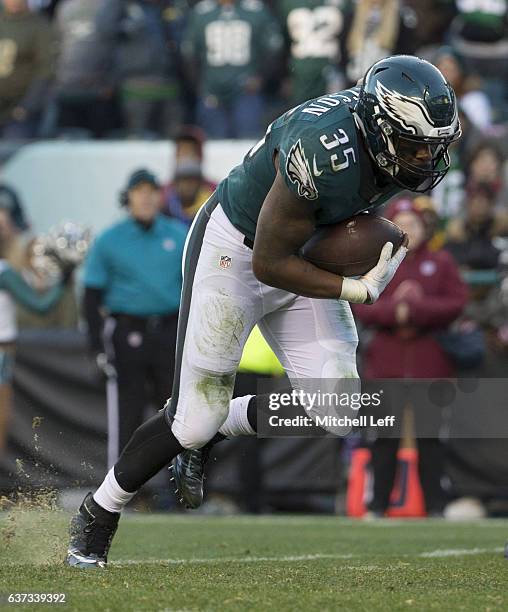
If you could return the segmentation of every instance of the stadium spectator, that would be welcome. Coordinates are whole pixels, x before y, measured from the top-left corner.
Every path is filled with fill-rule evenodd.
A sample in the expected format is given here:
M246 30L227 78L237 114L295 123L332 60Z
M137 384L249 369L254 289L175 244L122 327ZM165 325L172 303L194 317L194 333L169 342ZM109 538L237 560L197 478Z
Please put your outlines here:
M254 138L263 132L263 115L265 111L265 99L263 93L263 86L273 68L282 47L282 38L277 22L260 0L203 0L192 9L182 45L182 49L198 96L197 107L197 121L210 138Z
M487 91L495 109L496 122L504 121L508 119L506 104L508 100L508 1L502 0L472 2L468 0L456 0L457 15L450 29L450 39L453 47L463 60L468 73L480 75L484 81L484 87Z
M23 234L29 227L22 205L18 196L14 189L5 184L0 184L0 236L3 246L3 256L13 268L19 271L23 268L26 262L26 246L23 238Z
M482 83L478 76L468 74L460 58L454 50L450 47L442 47L437 52L434 58L433 62L441 71L445 77L451 84L457 96L461 110L474 125L482 131L486 131L492 124L492 110L490 101L488 97L482 89Z
M53 72L54 35L51 25L44 17L29 10L26 0L3 0L3 9L0 9L0 134L6 139L23 139L37 136L42 113L47 99L48 90Z
M508 235L508 211L495 209L495 191L489 183L475 183L468 191L466 197L464 215L451 220L448 224L446 249L450 252L461 267L470 270L494 270L498 264L500 250L492 243L495 237Z
M202 167L199 162L191 160L177 162L172 182L165 189L162 203L164 214L178 219L190 226L195 215L201 206L210 196L214 192L215 187L203 178Z
M15 191L11 188L4 184L0 184L0 237L3 241L4 247L4 257L11 267L18 272L31 287L40 293L47 291L55 284L54 276L33 266L33 239L27 239L26 232L29 228L22 205ZM65 287L63 295L56 305L48 312L41 313L18 303L16 310L17 323L19 329L36 328L76 328L78 320L77 307L73 283L69 282Z
M492 191L495 202L498 206L506 206L508 201L506 178L505 156L497 141L493 140L481 140L472 147L467 158L465 167L466 181L466 188L471 191L474 191L478 185L488 185Z
M177 218L189 226L200 207L209 198L217 185L204 177L202 168L204 135L199 128L191 126L184 126L178 134L175 140L175 169L173 179L163 190L162 203L162 212L169 216Z
M480 74L487 74L501 78L506 72L506 63L508 59L508 3L504 0L471 2L470 0L456 0L457 15L452 23L450 31L452 43L454 47L467 63L469 69Z
M442 220L437 213L435 201L430 197L426 195L421 195L413 198L414 206L421 216L425 226L425 239L427 243L427 247L432 251L438 251L443 247L446 239L446 234L444 229Z
M392 54L396 47L399 32L400 20L399 14L400 4L399 0L359 0L356 6L351 29L347 41L348 58L347 75L351 82L356 83L359 78L363 76L371 65L377 61Z
M374 328L374 334L364 356L363 376L368 379L389 378L444 378L454 376L454 367L435 336L436 332L443 330L460 314L467 301L467 289L460 277L457 266L449 254L444 251L432 252L427 248L424 220L410 199L398 199L390 206L385 215L408 234L410 251L385 292L376 303L370 306L354 306L355 316L365 325ZM372 446L372 465L374 477L373 498L368 510L375 516L382 516L387 508L395 477L396 455L400 441L398 437L385 437L379 436ZM433 514L441 513L445 504L445 497L440 484L443 468L444 453L439 440L431 437L418 439L419 457L419 473L428 513ZM418 420L426 417L417 410L415 416L418 432Z
M350 19L349 3L345 1L316 2L312 0L285 0L276 4L279 18L284 27L284 31L288 56L288 76L283 85L284 93L292 107L304 101L330 92L340 90L343 80L342 67L344 56L344 34Z
M460 214L462 209L462 205L465 195L465 188L467 168L469 158L476 147L485 137L480 131L459 108L459 115L462 131L461 138L450 145L449 152L451 162L449 171L442 181L432 190L431 195L442 223L444 227L448 220Z
M446 248L453 256L461 268L462 275L469 286L470 299L460 319L455 325L457 330L467 330L469 334L473 334L478 356L461 371L461 376L488 378L505 377L508 354L508 284L507 280L508 244L508 212L506 208L496 206L496 193L490 184L478 183L468 189L462 215L450 221L448 225Z
M183 25L170 18L172 12L168 10L168 0L109 0L116 7L119 32L119 40L117 50L117 69L120 82L120 95L124 119L129 136L144 136L148 135L173 139L182 121L181 95L178 71L179 58L177 54L176 27Z
M488 149L491 160L487 158L478 165L472 175L475 179L469 181L463 205L463 213L449 222L447 227L445 248L450 252L461 268L462 276L469 285L470 299L461 319L456 324L457 329L474 330L483 347L483 357L470 365L462 375L484 377L503 375L499 374L508 337L506 333L506 282L503 291L500 274L500 267L508 233L508 211L505 206L495 205L499 200L499 184L497 177L495 158L492 151ZM485 182L478 181L483 175Z
M88 254L84 278L84 307L88 328L90 346L98 365L108 377L108 463L113 463L135 429L141 424L148 401L147 386L152 385L156 406L163 405L170 395L174 365L174 350L181 286L181 262L186 229L178 220L166 218L159 214L160 192L157 180L153 174L144 168L131 173L120 201L128 212L127 218L111 227L99 236Z
M194 160L202 163L204 155L205 134L201 129L196 126L190 125L186 125L181 127L174 140L175 150L175 159L177 164L181 161Z
M33 311L43 313L49 311L58 301L62 296L64 287L69 281L72 275L73 268L69 266L62 267L62 280L42 295L30 287L19 273L10 266L5 258L4 250L5 244L3 238L0 234L0 455L5 449L12 391L11 384L13 373L13 367L15 344L17 336L15 305L20 304Z
M55 94L56 130L81 128L79 135L102 137L120 125L115 96L114 55L117 29L115 5L101 0L64 0L58 4L55 17L60 43L56 72Z
M456 259L461 268L461 273L469 287L470 298L466 307L459 320L454 323L455 333L460 332L467 334L470 338L467 345L461 349L462 356L459 361L461 377L486 378L505 377L508 360L508 284L506 277L508 223L508 211L494 208L495 195L489 186L480 184L472 191L468 192L463 216L449 222L447 249Z
M77 329L79 320L78 305L76 295L76 287L71 280L66 286L59 302L48 313L40 313L27 308L22 305L18 305L17 314L18 328L22 330L31 329ZM32 238L26 243L24 252L25 258L24 266L20 271L25 281L33 288L40 293L47 291L55 284L54 274L51 270L35 265L36 256L34 250L36 239Z
M456 14L455 0L403 0L401 9L406 21L411 21L412 25L411 32L413 47L416 51L416 55L421 55L426 56L429 50L442 45L443 41L447 38L448 30L452 21Z

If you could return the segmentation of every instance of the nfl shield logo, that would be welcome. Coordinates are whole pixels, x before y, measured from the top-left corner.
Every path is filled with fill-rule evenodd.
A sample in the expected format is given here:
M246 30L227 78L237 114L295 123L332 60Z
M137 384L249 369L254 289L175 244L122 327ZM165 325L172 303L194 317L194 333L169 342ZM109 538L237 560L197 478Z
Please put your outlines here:
M231 267L231 265L232 261L230 257L225 255L220 257L220 262L219 264L221 268L226 269Z

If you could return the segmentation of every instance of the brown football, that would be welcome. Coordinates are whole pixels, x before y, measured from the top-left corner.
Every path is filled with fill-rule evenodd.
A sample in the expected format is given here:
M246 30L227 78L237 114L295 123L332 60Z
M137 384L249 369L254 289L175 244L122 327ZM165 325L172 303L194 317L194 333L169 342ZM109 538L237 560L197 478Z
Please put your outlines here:
M385 243L389 241L394 244L393 253L400 247L404 239L404 234L398 226L385 218L371 214L360 214L333 225L324 226L316 231L300 251L303 258L320 268L342 276L361 276L374 267L378 261L381 250Z

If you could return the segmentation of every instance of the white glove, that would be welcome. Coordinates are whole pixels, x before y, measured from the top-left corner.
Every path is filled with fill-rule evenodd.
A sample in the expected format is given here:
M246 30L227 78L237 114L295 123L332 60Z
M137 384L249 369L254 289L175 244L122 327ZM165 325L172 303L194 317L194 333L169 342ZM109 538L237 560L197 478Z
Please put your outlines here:
M345 300L354 303L374 303L393 277L406 255L408 250L406 246L401 245L392 258L393 244L387 241L382 250L377 265L359 279L343 278L342 290L339 299Z

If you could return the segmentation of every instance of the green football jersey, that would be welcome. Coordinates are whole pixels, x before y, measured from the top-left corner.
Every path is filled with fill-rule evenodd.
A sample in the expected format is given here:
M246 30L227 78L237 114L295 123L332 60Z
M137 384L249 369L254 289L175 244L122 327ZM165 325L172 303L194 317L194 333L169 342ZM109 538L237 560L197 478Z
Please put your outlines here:
M508 4L507 0L456 0L457 10L465 22L498 30L501 35L505 30L505 26L508 13Z
M351 109L358 96L358 90L354 88L337 93L310 100L282 115L269 126L264 138L253 147L245 157L242 164L234 168L218 187L219 200L226 214L235 227L253 241L255 235L257 222L261 207L275 179L276 171L273 159L277 151L279 169L288 188L302 200L302 206L311 206L314 211L317 226L336 223L360 212L382 204L401 189L390 182L381 188L377 183L371 163L358 132Z
M283 45L282 35L278 23L260 0L238 0L232 4L222 5L213 0L202 0L192 9L182 44L182 50L185 56L199 65L201 96L215 96L222 100L230 99L243 91L248 78L263 73L266 67L280 51Z
M295 105L311 98L320 96L328 92L327 85L333 69L337 67L341 59L341 38L345 35L346 19L351 10L351 0L282 0L277 3L281 21L285 26L285 35L289 51L289 66L292 84L291 99Z

